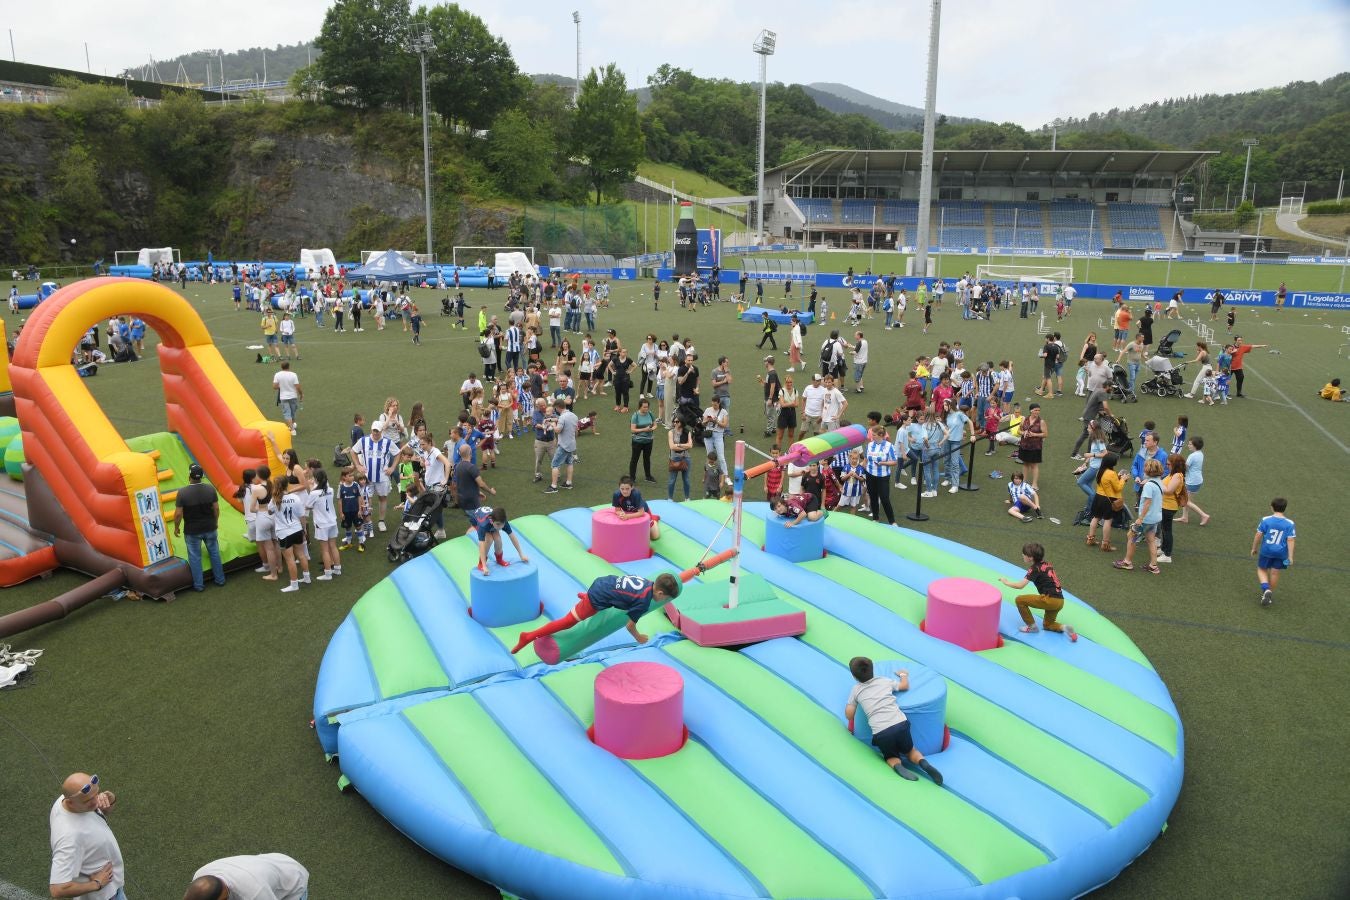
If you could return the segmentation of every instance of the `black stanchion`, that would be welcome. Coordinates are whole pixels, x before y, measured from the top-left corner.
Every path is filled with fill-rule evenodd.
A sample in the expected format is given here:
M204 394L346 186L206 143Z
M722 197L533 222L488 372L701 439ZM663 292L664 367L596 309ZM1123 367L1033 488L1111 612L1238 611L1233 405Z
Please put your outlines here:
M938 456L937 459L944 460L954 453L958 453L967 446L970 448L970 459L967 467L966 480L963 485L958 481L956 485L961 491L978 491L980 487L973 483L974 458L977 441L973 440L969 444L959 446ZM916 503L914 512L905 517L912 521L927 521L930 517L922 512L922 502L925 485L925 466L921 458L917 466Z
M924 490L924 471L925 467L923 462L921 453L916 465L917 481L915 485L916 504L914 512L906 515L906 518L912 521L928 521L930 517L922 512L922 502Z
M970 449L966 482L958 486L964 491L977 491L981 488L973 483L973 474L974 470L976 441L973 439L969 445Z

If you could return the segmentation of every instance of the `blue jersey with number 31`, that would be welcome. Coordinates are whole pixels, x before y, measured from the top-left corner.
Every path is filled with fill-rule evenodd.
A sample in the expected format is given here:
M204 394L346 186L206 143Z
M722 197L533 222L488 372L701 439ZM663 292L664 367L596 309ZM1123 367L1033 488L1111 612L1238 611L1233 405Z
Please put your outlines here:
M1258 554L1262 557L1288 560L1288 541L1296 538L1295 523L1290 519L1272 515L1261 519L1257 531L1262 537Z

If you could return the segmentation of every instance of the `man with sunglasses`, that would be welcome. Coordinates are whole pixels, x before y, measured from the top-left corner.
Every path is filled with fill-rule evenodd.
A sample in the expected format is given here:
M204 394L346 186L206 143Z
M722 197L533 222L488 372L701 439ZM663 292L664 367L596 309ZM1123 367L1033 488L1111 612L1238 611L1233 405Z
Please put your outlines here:
M106 815L116 804L116 794L100 789L98 775L76 773L69 776L62 785L62 794L55 802L49 815L52 862L50 877L50 894L54 898L86 897L96 900L127 900L123 888L125 877L123 860L119 845L106 819Z

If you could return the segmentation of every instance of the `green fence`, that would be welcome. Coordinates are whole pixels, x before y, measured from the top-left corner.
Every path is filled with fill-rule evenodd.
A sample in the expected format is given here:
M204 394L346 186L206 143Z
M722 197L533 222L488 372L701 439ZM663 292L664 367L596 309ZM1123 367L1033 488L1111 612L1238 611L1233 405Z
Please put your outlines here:
M519 244L534 247L537 260L549 253L607 254L618 258L642 252L636 214L631 202L598 205L537 204L526 206L522 212L522 236Z

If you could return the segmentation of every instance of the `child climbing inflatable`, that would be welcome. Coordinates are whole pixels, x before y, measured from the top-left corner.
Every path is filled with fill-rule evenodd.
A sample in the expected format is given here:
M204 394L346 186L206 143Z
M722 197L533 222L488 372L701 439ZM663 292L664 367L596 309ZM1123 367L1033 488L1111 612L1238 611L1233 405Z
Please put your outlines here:
M660 604L679 596L681 589L681 578L664 572L653 581L635 575L603 576L594 580L587 591L578 593L578 602L568 614L537 629L521 633L512 653L518 653L535 640L561 632L608 609L618 610L627 617L626 628L638 643L645 643L649 637L637 630L637 621L650 610L654 602Z

